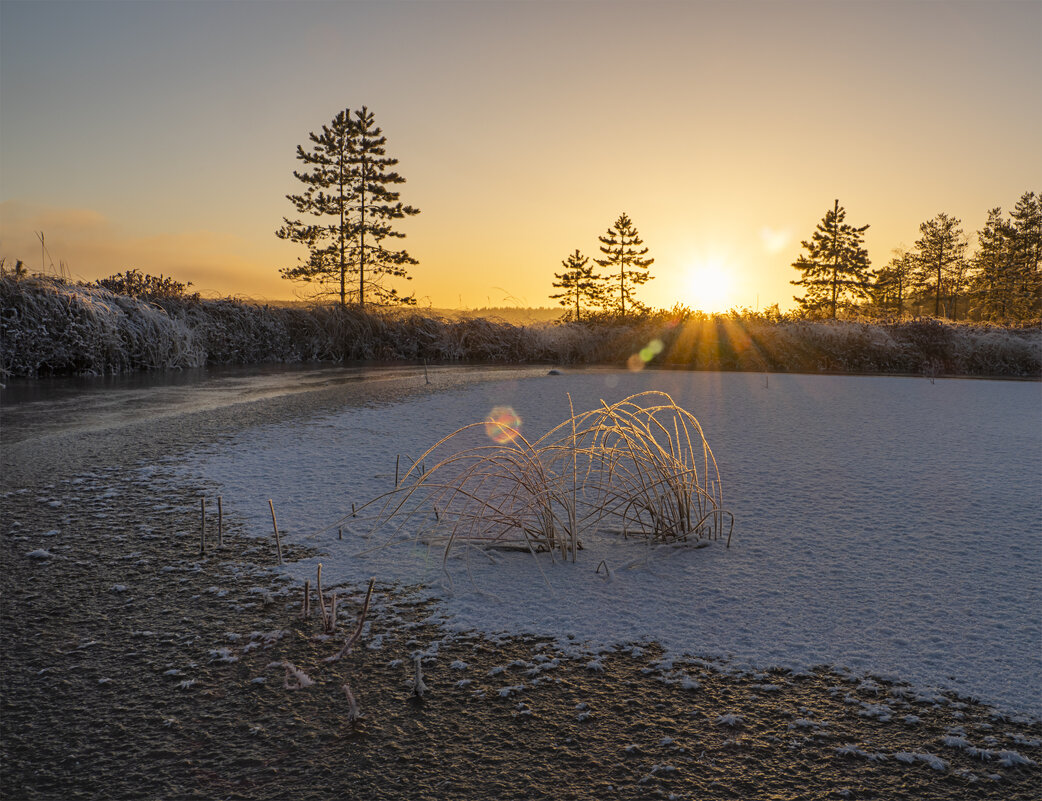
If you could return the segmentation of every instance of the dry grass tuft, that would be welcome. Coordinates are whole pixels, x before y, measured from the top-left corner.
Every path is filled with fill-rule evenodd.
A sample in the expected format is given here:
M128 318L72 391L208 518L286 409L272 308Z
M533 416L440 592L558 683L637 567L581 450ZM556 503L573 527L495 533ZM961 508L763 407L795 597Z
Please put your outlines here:
M648 390L611 405L572 415L539 439L530 442L520 432L500 422L486 421L465 426L445 437L420 456L394 489L357 509L359 515L368 509L373 531L390 531L390 542L413 539L444 547L444 559L458 545L546 552L576 561L582 532L613 531L657 543L696 542L731 537L734 516L723 508L722 485L716 463L698 420L663 392ZM469 445L491 425L499 442Z

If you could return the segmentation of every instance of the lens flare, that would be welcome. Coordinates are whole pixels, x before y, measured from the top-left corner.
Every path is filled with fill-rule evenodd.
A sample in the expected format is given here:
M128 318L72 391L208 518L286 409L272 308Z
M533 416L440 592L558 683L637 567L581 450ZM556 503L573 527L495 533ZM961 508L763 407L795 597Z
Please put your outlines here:
M628 368L632 371L638 371L643 369L644 365L648 363L664 350L664 343L658 338L652 340L643 348L637 353L631 355L627 361Z
M788 230L780 229L775 229L765 226L760 229L761 240L764 248L768 253L775 254L785 249L789 244L792 239L792 235Z
M487 436L498 444L506 444L515 440L520 434L522 420L511 406L495 406L485 420L485 431Z

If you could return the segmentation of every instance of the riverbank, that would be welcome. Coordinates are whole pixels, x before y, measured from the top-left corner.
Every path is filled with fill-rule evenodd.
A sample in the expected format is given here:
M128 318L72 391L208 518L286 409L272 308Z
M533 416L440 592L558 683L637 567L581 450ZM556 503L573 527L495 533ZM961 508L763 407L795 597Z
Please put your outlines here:
M370 400L346 383L312 392L230 402L188 414L146 415L127 427L40 429L21 439L5 424L3 471L2 757L0 786L9 798L489 798L749 798L1035 798L1042 775L1042 724L995 711L976 702L827 668L810 671L739 672L702 660L664 664L654 643L629 644L592 659L575 659L546 638L507 638L445 630L410 588L378 581L367 628L354 652L335 664L323 661L339 648L361 604L364 585L344 585L341 629L332 641L322 638L317 618L300 619L301 587L280 577L273 544L232 514L225 519L225 547L199 554L199 497L209 497L212 527L214 486L180 478L161 466L202 443L215 444L262 423L290 425L304 416ZM499 375L439 370L433 390L418 371L387 380L380 390L395 399L479 384ZM287 690L285 660L315 680L313 686ZM429 692L418 702L410 691L418 654ZM350 685L363 717L352 727L343 683ZM299 546L286 559L307 556Z
M3 342L0 376L4 379L53 375L106 375L148 370L197 368L206 365L320 362L346 365L373 360L411 364L496 364L603 365L641 370L644 366L755 372L878 374L1037 378L1042 376L1042 329L1038 325L1005 327L991 324L956 323L930 318L890 320L808 320L751 311L706 315L683 307L621 319L523 325L481 318L447 319L417 310L376 310L322 306L311 308L265 306L231 299L163 298L151 302L114 294L102 288L67 284L48 279L0 277L0 338Z

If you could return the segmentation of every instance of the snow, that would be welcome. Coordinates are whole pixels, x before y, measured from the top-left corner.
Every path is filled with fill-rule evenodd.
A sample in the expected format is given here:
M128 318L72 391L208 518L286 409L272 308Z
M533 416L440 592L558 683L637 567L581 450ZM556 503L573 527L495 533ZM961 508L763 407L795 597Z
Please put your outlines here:
M255 535L272 539L267 499L274 498L283 541L318 548L322 555L283 568L302 583L322 561L326 586L367 581L424 583L438 600L433 615L451 630L548 636L599 668L598 653L658 641L677 664L690 657L743 669L837 667L841 673L909 682L909 698L939 698L938 690L974 697L1014 714L1042 715L1042 394L1038 383L881 377L774 375L719 373L588 371L490 382L431 394L410 402L376 404L248 430L215 447L199 448L179 469L220 487L226 511L246 521ZM343 521L343 540L338 540L337 522L363 503L393 488L396 457L405 465L442 437L504 405L522 418L521 431L531 440L569 417L568 392L578 413L648 389L662 389L699 419L719 465L726 504L737 520L731 548L650 547L603 532L581 532L583 548L575 565L544 555L497 551L489 559L464 547L446 561L440 548L415 541L385 546L358 518Z

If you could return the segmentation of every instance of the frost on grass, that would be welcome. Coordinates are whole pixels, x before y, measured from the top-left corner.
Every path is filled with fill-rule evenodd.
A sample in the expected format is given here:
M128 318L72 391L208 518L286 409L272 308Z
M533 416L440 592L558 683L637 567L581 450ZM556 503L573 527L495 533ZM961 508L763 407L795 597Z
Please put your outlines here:
M697 419L661 391L644 391L614 404L575 414L532 443L508 423L492 419L467 425L443 438L418 457L394 489L359 508L371 517L374 531L390 529L390 541L416 538L443 547L445 560L454 546L468 554L467 547L506 548L555 554L574 562L580 549L580 532L603 530L656 543L703 542L724 538L729 545L734 517L723 507L722 486L716 461ZM493 440L492 444L467 445L483 433ZM332 525L341 526L349 521L346 517Z
M935 755L927 753L898 752L894 754L894 758L899 761L907 764L911 764L919 761L938 771L943 771L947 769L948 765L946 761Z
M633 341L664 343L662 359L697 369L762 370L765 362L787 372L817 372L823 361L839 371L923 374L941 365L954 374L1038 376L1040 369L1038 328L1015 328L924 319L891 322L778 320L762 314L734 313L698 320L683 313L681 326L674 310L627 325L518 326L482 319L452 321L366 309L318 306L308 309L193 296L137 298L116 294L95 285L82 285L40 276L21 278L0 275L0 301L6 311L0 321L0 335L5 343L0 370L6 376L32 376L70 372L93 375L113 374L142 369L199 367L208 363L241 364L319 360L347 361L373 358L444 361L604 363L624 361L633 354ZM733 329L737 318L743 337L756 344L748 348L697 348L691 344L717 338L721 324Z
M302 670L285 659L281 663L277 663L285 669L284 688L290 690L305 688L313 685L314 681Z
M862 758L871 761L885 761L887 757L882 753L870 753L853 744L849 743L834 749L836 754L840 756Z

